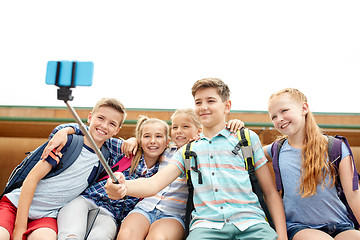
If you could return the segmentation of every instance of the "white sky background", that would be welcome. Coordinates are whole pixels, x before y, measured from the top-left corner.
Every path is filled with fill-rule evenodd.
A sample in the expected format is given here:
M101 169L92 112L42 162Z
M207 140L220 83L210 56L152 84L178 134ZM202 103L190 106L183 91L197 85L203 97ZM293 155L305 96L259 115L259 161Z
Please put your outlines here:
M94 78L92 87L76 87L73 91L74 100L70 105L92 107L100 97L118 97L127 108L161 108L170 109L194 107L190 89L196 80L206 77L219 77L229 85L232 92L232 110L267 110L267 100L271 93L286 87L296 87L307 95L311 110L315 112L360 112L360 1L304 0L300 1L242 0L138 0L124 1L60 0L27 0L9 1L1 0L0 8L0 105L66 106L56 98L57 87L45 84L46 63L50 60L94 61Z

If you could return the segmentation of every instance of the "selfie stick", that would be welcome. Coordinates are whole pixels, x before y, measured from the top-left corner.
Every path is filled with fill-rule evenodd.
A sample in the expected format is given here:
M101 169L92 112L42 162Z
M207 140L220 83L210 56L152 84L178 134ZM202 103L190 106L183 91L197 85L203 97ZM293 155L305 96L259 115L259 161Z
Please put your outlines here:
M71 95L72 91L70 88L74 88L75 86L75 78L76 62L73 62L72 65L71 86L60 86L59 83L60 67L61 63L57 61L57 67L56 74L55 85L59 87L58 91L57 92L58 96L58 100L63 100L72 114L74 118L80 127L80 128L84 135L89 140L99 159L105 170L109 176L110 176L114 183L119 184L119 183L108 164L107 163L103 155L97 146L95 142L90 134L73 107L69 105L68 101L72 101L73 100L73 96Z

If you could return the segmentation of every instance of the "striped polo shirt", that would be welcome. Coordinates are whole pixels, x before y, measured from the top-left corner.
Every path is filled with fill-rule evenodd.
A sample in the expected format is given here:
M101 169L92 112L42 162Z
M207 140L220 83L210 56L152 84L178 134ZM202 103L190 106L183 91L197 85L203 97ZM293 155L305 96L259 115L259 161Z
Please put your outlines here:
M194 203L195 209L192 213L192 218L190 230L200 227L209 228L221 229L225 223L233 223L238 229L242 231L253 225L260 223L266 223L265 216L255 193L253 193L248 173L246 169L244 160L240 151L238 156L231 152L239 141L237 135L225 129L223 129L211 139L206 138L202 133L200 139L193 144L192 150L196 152L198 161L198 167L202 174L203 184L198 184L198 174L191 169L191 176L194 187ZM267 160L264 154L259 138L256 133L250 130L250 136L252 147L254 154L255 169L257 169L265 164ZM181 153L182 149L179 150L170 161L176 164L183 174L185 171L184 160ZM194 157L191 160L191 166L194 166Z
M174 215L183 219L184 219L185 215L188 192L186 181L186 179L179 176L178 178L154 196L145 198L135 206L138 207L145 211L151 211L155 209L155 208L169 215ZM162 155L161 161L159 169L160 169L167 165L170 159L177 150L177 147L171 147L166 149Z

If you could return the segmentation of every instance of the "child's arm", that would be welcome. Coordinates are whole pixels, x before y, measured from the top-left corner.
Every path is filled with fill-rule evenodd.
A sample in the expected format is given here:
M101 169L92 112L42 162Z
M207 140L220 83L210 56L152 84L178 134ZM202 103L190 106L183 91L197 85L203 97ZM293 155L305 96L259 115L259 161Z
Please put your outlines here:
M354 167L352 162L353 162L350 155L341 160L339 166L339 174L342 187L348 203L358 222L360 222L360 189L354 190L353 189L353 175Z
M177 178L181 173L180 169L174 164L170 163L162 169L156 174L149 178L141 178L133 180L126 180L125 182L126 190L126 194L123 190L122 184L117 184L113 183L111 179L108 179L105 186L107 194L108 194L109 198L117 200L122 198L126 195L142 198L149 197L154 195L167 186ZM115 177L122 176L119 178L119 182L123 182L123 175L117 173Z
M40 160L29 173L25 179L23 183L19 199L16 218L15 222L14 233L14 239L22 239L22 235L27 229L29 209L34 196L35 191L37 186L39 182L52 168L51 164L44 160Z
M268 146L264 146L263 149L265 156L266 157L268 161L272 161L272 158L268 152L268 148L272 147L270 146L272 145L266 145Z
M272 177L268 168L267 164L265 164L254 171L259 182L260 186L263 192L265 200L273 221L278 235L279 240L287 239L286 223L285 218L284 208L282 203L282 199L276 190Z
M64 128L70 127L71 129L72 127L75 132L74 133L74 134L79 135L83 135L82 130L81 131L80 126L76 123L64 123L66 124L61 124L54 128L52 132L50 133L49 138L50 139L60 130Z
M235 133L243 127L245 126L243 122L241 120L237 119L233 119L229 120L226 124L226 128L230 131L234 133Z
M62 124L64 125L60 125L54 129L50 136L51 138L48 144L44 150L41 157L42 159L46 159L52 150L56 148L55 153L58 154L65 145L67 141L67 135L74 134L80 134L81 132L77 127L69 124L67 125ZM108 141L110 145L109 147L113 149L118 154L124 153L127 158L132 154L135 154L138 146L136 138L131 137L127 140L121 140L123 144L119 144L119 138L115 145L110 141ZM121 148L118 146L121 145Z
M134 156L136 154L138 147L138 143L136 138L135 137L131 137L130 139L124 140L121 146L121 152L123 152L128 159L132 154Z
M53 132L56 131L56 133L55 134L52 134L52 138L49 141L47 145L42 154L41 159L46 159L49 155L51 151L55 149L55 154L58 154L61 150L66 144L68 137L68 135L73 134L77 133L76 132L73 127L66 127L59 130L54 129Z

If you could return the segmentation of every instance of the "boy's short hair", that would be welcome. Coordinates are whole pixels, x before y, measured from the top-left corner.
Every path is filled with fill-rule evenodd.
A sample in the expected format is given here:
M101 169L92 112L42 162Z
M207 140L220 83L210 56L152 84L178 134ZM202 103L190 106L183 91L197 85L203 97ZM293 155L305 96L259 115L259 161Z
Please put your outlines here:
M205 79L201 79L195 82L192 88L192 94L194 98L196 93L196 92L201 89L206 88L215 88L217 91L223 102L224 102L230 99L230 90L227 84L224 83L221 79L217 78L203 78Z
M92 112L94 112L98 111L100 107L110 107L117 111L123 116L121 122L120 121L120 126L122 125L125 120L126 116L126 110L124 106L118 99L114 98L103 98L99 100L94 107L93 106Z

